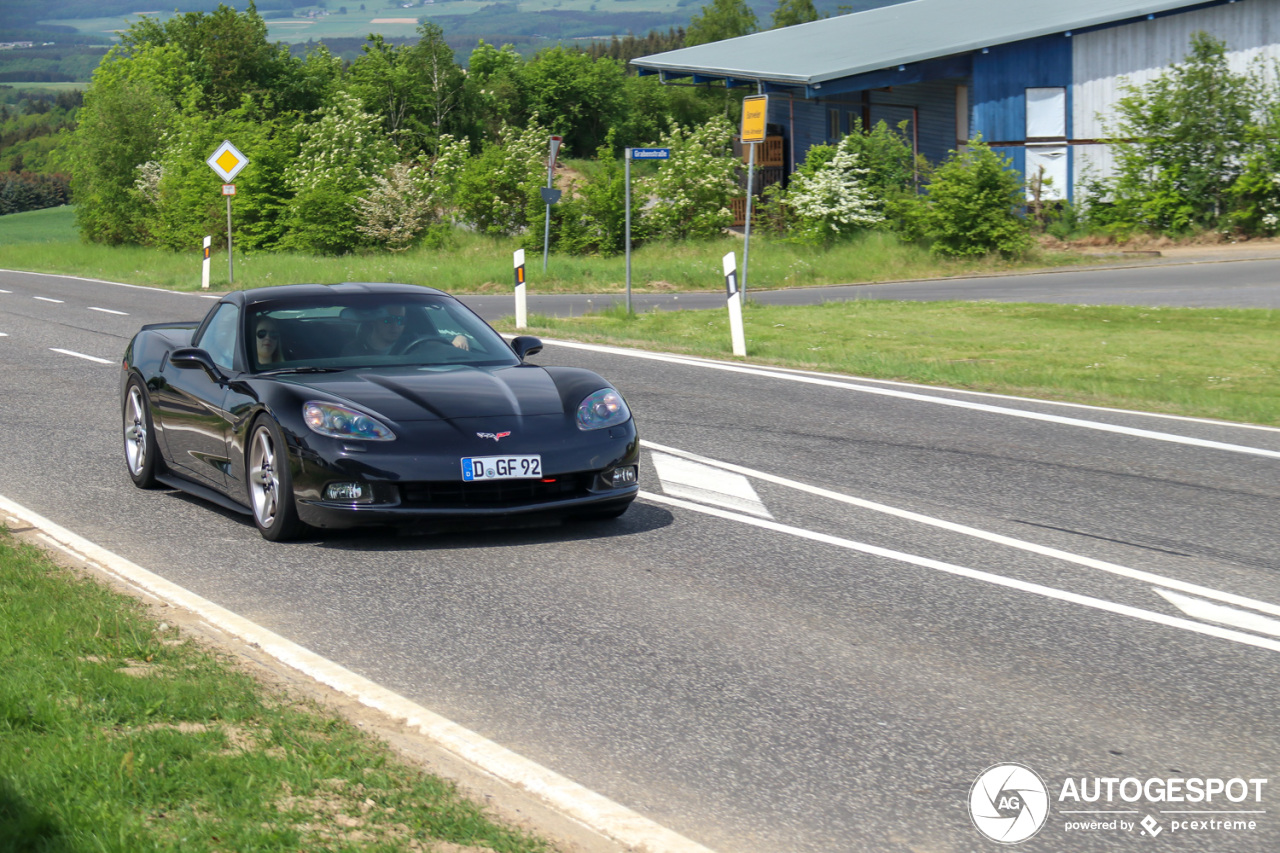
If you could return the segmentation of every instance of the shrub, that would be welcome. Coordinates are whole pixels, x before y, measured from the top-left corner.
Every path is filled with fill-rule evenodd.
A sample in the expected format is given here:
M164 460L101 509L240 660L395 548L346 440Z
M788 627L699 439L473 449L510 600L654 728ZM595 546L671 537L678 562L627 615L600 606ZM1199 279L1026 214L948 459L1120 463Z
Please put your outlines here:
M660 145L671 149L671 158L660 166L655 176L637 182L640 192L653 198L653 204L644 217L643 230L646 237L662 237L679 240L715 237L733 222L729 200L741 193L734 178L740 162L732 154L730 145L733 129L726 118L718 116L697 127L683 127L676 124L662 138Z
M1017 213L1024 202L1022 180L1009 166L1009 160L998 155L978 139L961 151L953 151L948 158L933 174L924 208L920 215L920 227L924 237L931 241L933 252L950 257L978 256L995 253L1007 258L1022 255L1031 245L1029 223Z

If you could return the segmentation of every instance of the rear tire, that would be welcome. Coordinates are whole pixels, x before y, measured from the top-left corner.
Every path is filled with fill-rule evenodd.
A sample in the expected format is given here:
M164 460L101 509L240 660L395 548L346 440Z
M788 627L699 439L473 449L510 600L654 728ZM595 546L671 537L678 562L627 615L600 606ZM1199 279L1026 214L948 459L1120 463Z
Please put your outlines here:
M132 480L139 489L150 489L156 487L157 449L147 392L140 378L132 377L127 385L122 414L124 452L127 469Z
M298 517L292 483L287 446L280 428L270 417L262 416L254 424L251 431L246 463L249 495L255 523L264 538L275 543L296 538L306 527Z

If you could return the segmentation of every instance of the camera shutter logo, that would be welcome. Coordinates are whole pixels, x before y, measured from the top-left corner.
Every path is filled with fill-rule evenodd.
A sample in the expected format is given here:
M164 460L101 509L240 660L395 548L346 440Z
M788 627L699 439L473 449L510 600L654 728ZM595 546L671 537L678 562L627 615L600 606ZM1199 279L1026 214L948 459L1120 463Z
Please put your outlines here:
M1007 844L1015 844L1031 838L1043 827L1048 817L1049 801L1047 789L1043 781L1034 771L1020 764L1004 763L992 766L981 773L971 787L969 798L969 810L971 818L978 831L991 840Z

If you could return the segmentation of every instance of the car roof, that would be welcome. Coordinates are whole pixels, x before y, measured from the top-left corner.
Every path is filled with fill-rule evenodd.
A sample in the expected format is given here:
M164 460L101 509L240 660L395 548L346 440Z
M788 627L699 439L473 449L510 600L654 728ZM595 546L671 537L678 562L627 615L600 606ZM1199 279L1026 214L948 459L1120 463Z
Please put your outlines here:
M242 290L224 296L221 301L246 306L259 303L310 297L331 297L337 295L355 295L359 294L416 295L428 294L453 298L450 294L437 289L419 285L396 283L354 282L345 282L336 284L294 284Z

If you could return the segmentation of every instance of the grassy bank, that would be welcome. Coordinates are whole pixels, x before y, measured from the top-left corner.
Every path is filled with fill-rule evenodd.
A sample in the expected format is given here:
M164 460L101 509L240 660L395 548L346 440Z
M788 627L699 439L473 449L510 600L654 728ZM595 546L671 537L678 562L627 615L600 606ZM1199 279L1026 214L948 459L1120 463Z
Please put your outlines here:
M446 249L323 257L286 253L234 253L234 283L237 288L301 282L390 281L427 285L460 294L510 291L513 282L512 255L519 245L516 239L494 239L457 230ZM1069 253L1043 253L1017 264L988 259L952 262L940 260L918 246L901 243L890 235L872 234L862 240L823 251L753 235L749 275L753 289L942 277L1097 261ZM81 243L75 228L72 207L0 216L0 268L76 275L179 290L197 290L200 286L202 250L197 246L184 253L134 247L111 247ZM727 236L720 241L642 246L632 254L632 280L634 291L716 291L723 287L721 259L728 252L742 253L743 240ZM527 251L527 278L532 292L624 292L626 280L625 258L551 256L544 274L540 249ZM211 266L211 290L227 290L228 275L226 252L215 252ZM214 234L214 244L225 243L225 235Z
M1280 360L1274 346L1280 334L1280 310L1183 309L962 302L928 303L857 301L806 307L769 307L750 303L743 315L750 362L1090 404L1280 426ZM576 318L531 317L527 333L722 358L731 358L727 311L659 311L629 316L621 309L604 313ZM514 332L509 317L499 328Z
M440 849L443 843L497 851L545 851L547 844L495 823L447 784L398 762L384 746L332 714L265 689L224 660L148 616L139 602L59 569L39 552L0 532L0 704L0 850L13 851L321 851L395 851Z

